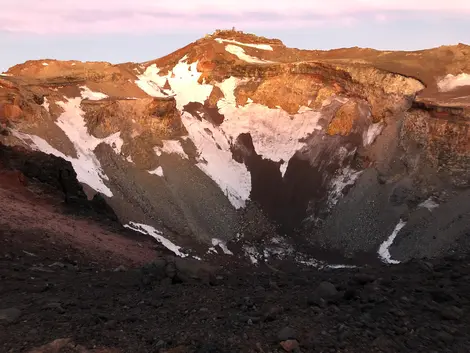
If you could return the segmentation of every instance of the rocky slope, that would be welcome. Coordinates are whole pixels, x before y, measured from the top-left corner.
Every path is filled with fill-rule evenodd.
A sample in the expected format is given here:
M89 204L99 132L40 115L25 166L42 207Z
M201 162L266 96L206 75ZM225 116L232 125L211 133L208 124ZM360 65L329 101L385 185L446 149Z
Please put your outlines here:
M51 256L62 262L72 261L70 256L79 254L91 263L98 261L104 267L124 265L129 266L140 266L153 260L157 253L171 253L151 238L128 231L119 223L115 214L102 197L97 195L89 201L82 187L77 181L75 171L70 163L61 158L18 147L11 148L1 145L0 153L0 226L2 258L12 260L9 248L21 248L20 253L25 256L32 256L38 261L45 252L44 260ZM41 271L38 265L34 271Z
M339 261L336 255L359 261L374 259L390 262L447 254L465 247L470 227L470 134L469 130L470 76L470 48L464 45L413 52L385 52L356 48L327 51L309 51L287 48L279 41L231 31L218 31L160 59L140 64L128 63L117 65L87 62L31 61L13 67L0 78L0 121L2 125L1 143L44 151L70 161L89 198L101 193L123 225L154 237L178 255L200 257L223 255L244 256L257 263L272 257L291 256L304 263L319 264L313 260Z

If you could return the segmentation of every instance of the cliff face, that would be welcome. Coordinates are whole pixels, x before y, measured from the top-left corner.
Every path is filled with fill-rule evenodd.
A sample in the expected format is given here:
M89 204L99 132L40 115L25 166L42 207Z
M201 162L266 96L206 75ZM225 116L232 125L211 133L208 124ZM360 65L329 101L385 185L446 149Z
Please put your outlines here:
M287 252L311 245L353 256L362 252L376 253L400 220L410 219L408 227L413 227L416 212L426 211L438 218L441 207L426 207L430 202L451 204L459 192L469 187L470 146L467 86L462 71L469 66L466 46L448 47L413 53L383 52L353 48L328 52L290 49L277 40L270 40L240 33L217 32L160 59L142 64L120 64L43 61L34 61L12 67L0 80L0 117L3 143L37 149L69 160L90 195L102 193L122 223L155 236L167 238L179 246L201 253L220 241L242 243L239 251L256 260L273 253ZM421 249L420 241L425 231L413 230L414 241L403 250L386 249L388 255L403 259L437 253ZM456 231L450 242L440 235L436 241L451 248L462 235ZM465 206L458 219L460 229L467 227ZM275 252L269 243L274 237L284 250ZM427 69L423 69L430 58L436 58Z
M81 184L77 181L75 172L71 164L63 159L52 155L47 155L41 152L31 150L16 146L12 147L0 145L0 174L4 177L7 175L15 175L22 186L26 188L30 184L36 184L37 194L45 195L51 199L63 200L63 205L66 211L100 221L105 221L108 225L112 225L119 228L119 224L113 224L118 220L114 212L106 203L100 195L96 195L93 199L89 200L86 195Z
M409 168L418 175L422 169L427 167L435 172L440 178L457 187L470 187L470 171L468 167L470 162L470 109L461 107L445 107L427 103L416 102L406 115L401 135L403 148L408 152ZM416 150L420 151L420 159L413 158Z

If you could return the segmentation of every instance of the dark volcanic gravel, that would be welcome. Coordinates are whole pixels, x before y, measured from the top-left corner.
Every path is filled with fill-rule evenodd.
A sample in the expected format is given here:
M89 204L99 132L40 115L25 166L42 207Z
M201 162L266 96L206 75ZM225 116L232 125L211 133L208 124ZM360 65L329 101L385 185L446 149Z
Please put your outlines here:
M276 269L262 267L256 268L234 264L230 268L220 269L211 284L152 279L145 271L122 267L112 270L104 270L96 263L90 265L85 258L77 256L77 260L61 263L57 253L25 253L21 248L1 245L0 254L0 352L25 352L60 338L69 338L86 348L101 347L113 348L120 352L283 352L287 350L294 352L467 352L470 345L470 266L466 257L455 257L432 262L416 262L390 267L319 271L287 265Z

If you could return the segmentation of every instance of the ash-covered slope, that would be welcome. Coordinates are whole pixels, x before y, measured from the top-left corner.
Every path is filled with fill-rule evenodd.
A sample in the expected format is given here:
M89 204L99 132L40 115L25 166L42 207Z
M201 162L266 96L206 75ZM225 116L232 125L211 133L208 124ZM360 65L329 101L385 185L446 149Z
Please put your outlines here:
M387 262L446 253L464 245L470 226L469 168L470 160L468 102L470 93L468 47L462 45L417 52L385 52L356 48L331 51L308 51L286 48L282 42L231 31L219 31L160 59L140 64L121 64L45 61L32 61L13 67L0 80L0 116L3 126L2 143L27 146L69 160L91 196L96 193L102 193L126 227L154 236L179 255L241 254L256 262L271 256L294 256L303 262L311 262L312 251L320 249L353 257L366 252Z

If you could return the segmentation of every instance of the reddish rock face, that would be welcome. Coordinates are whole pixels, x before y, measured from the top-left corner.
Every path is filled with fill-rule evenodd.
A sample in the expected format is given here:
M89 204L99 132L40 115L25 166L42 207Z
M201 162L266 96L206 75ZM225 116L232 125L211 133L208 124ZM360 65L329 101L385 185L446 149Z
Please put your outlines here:
M212 61L199 61L197 66L197 70L200 72L204 73L205 72L210 72L214 70L216 66L216 64Z
M212 108L218 107L217 106L217 104L220 99L224 98L224 95L222 91L218 87L214 87L208 99L208 106Z
M23 114L23 112L19 106L12 104L5 103L0 105L0 120L3 119L4 121L9 120L18 120Z
M82 104L82 108L85 112L85 118L88 124L88 128L91 133L98 137L104 137L119 131L127 131L131 132L133 128L139 134L144 132L154 135L156 138L167 139L184 134L184 127L182 126L180 116L176 108L176 103L174 98L153 98L149 97L144 99L126 99L98 101L89 101Z
M349 135L353 128L355 122L358 118L358 108L356 102L350 101L342 106L335 114L328 127L327 132L330 135L340 135L345 136Z
M15 84L14 83L4 79L0 78L0 88L7 88L12 89L16 88Z
M406 116L402 130L403 144L407 150L411 150L412 146L423 151L423 155L426 159L420 163L428 163L433 169L442 174L446 174L451 182L457 186L470 186L470 118L463 109L441 107L425 104L418 104L417 107L409 111ZM422 167L421 164L418 169Z

